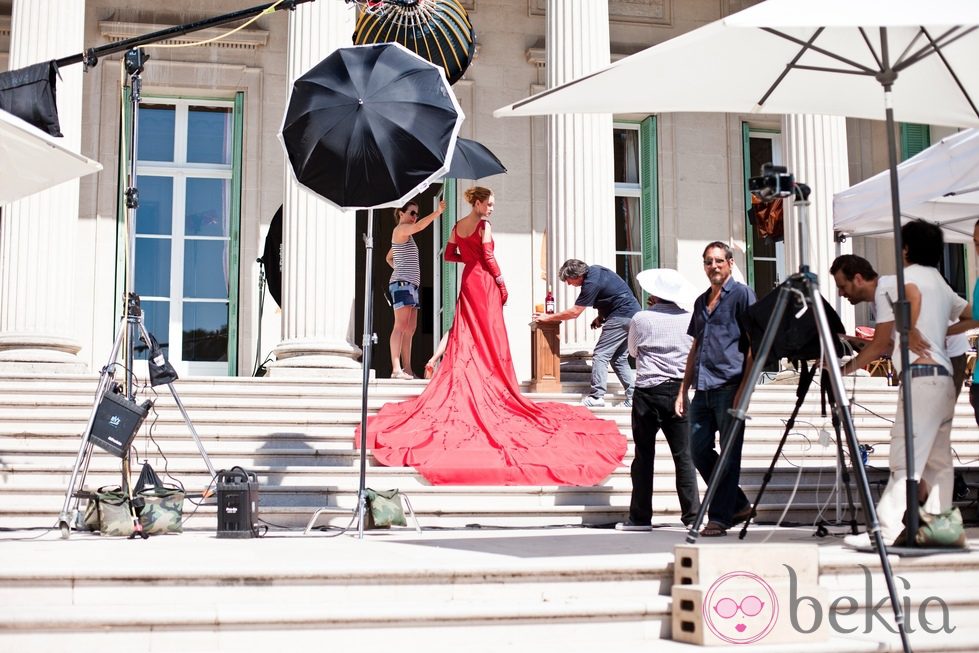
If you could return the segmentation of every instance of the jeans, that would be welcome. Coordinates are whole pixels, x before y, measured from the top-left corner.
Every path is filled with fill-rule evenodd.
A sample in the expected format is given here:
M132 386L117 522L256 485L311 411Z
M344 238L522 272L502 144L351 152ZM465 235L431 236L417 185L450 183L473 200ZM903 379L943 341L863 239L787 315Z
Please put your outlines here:
M616 375L620 382L624 386L627 400L632 398L635 374L629 363L627 348L627 340L631 318L623 317L615 317L607 320L602 328L602 332L595 346L592 361L591 387L590 396L596 399L603 398L607 390L607 383L608 365L611 364Z
M733 525L733 515L749 507L749 501L739 486L744 429L744 422L739 422L730 442L724 440L729 424L734 418L727 412L732 406L738 388L737 383L710 390L697 390L688 410L691 429L691 454L695 466L704 480L709 482L720 454L715 449L715 433L721 432L721 447L732 446L725 467L718 479L716 492L709 508L708 517L709 521L728 529Z
M693 523L700 508L700 501L696 473L690 453L689 442L689 425L686 417L681 417L675 414L675 401L680 388L680 381L668 381L655 387L634 389L632 413L632 434L635 446L634 460L631 467L632 491L630 509L630 520L636 524L650 524L653 512L652 505L656 434L662 429L672 453L674 463L676 490L681 509L681 520L686 525Z

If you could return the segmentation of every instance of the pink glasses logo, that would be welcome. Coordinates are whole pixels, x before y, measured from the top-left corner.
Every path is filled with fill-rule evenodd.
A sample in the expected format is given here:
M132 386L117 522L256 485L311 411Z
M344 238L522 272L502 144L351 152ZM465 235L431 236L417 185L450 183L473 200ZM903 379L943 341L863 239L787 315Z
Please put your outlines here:
M757 575L747 572L731 572L721 577L711 585L705 596L702 610L706 625L719 639L734 644L747 644L757 642L769 634L776 624L778 613L778 602L775 592L769 584Z

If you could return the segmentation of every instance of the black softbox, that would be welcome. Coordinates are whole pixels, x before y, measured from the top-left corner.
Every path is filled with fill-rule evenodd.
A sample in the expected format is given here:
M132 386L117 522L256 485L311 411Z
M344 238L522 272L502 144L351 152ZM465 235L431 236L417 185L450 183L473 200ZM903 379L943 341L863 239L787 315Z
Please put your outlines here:
M56 61L49 61L14 70L0 73L0 108L31 124L41 130L55 137L63 137L60 127L56 102L56 81L58 74Z
M282 283L281 260L283 206L280 206L272 218L265 241L263 255L259 259L264 266L267 288L274 301L281 307L281 289Z
M779 359L786 358L793 361L803 361L819 359L822 355L819 336L815 321L814 311L809 306L801 316L797 316L803 305L803 298L793 291L781 323L777 329L773 345L765 364L777 363ZM740 319L743 336L743 345L749 346L753 352L757 352L766 329L770 324L777 299L781 291L776 289L745 310ZM845 333L845 329L837 313L825 299L820 296L829 324L830 331L835 336ZM838 357L843 355L843 345L839 338L834 338L834 344Z

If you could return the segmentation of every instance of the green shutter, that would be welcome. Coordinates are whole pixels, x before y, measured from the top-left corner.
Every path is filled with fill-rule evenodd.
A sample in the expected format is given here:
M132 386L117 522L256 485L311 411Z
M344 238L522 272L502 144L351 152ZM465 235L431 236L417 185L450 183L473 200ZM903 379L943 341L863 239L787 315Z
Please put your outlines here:
M231 199L231 206L229 244L229 277L230 281L228 315L229 324L228 345L228 376L236 376L238 368L238 321L239 299L240 234L242 169L244 92L237 92L234 100Z
M750 149L750 125L746 122L742 122L743 181L745 208L743 215L745 230L746 274L746 283L750 288L755 288L753 256L753 244L754 230L747 217L747 211L751 206L751 195L748 189L748 182L751 172Z
M446 209L440 219L441 235L439 254L441 269L441 330L443 334L448 331L453 322L457 296L457 263L444 261L443 253L457 218L457 187L456 180L446 178L443 183L444 197L446 204Z
M901 153L901 159L905 160L919 153L931 145L930 132L930 126L925 124L905 123L900 123Z
M640 123L640 157L641 207L642 261L643 270L660 266L660 259L658 231L658 158L657 124L655 116L649 116Z

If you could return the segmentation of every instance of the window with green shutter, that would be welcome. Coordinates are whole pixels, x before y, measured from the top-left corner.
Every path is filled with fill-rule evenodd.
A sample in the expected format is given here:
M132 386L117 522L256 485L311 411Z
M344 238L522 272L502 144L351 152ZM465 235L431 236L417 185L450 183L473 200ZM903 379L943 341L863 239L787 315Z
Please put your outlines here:
M638 123L615 122L613 132L615 218L615 250L616 272L631 286L638 297L642 298L642 291L635 279L640 270L659 266L657 139L655 116L651 116Z
M900 123L901 155L902 160L908 159L922 151L931 145L930 132L930 125L909 123Z
M440 226L440 244L437 254L440 262L441 312L440 324L442 333L448 331L453 322L457 296L457 285L458 263L445 262L443 254L453 227L457 219L457 182L453 179L445 179L443 183L444 197L447 208L439 220Z

